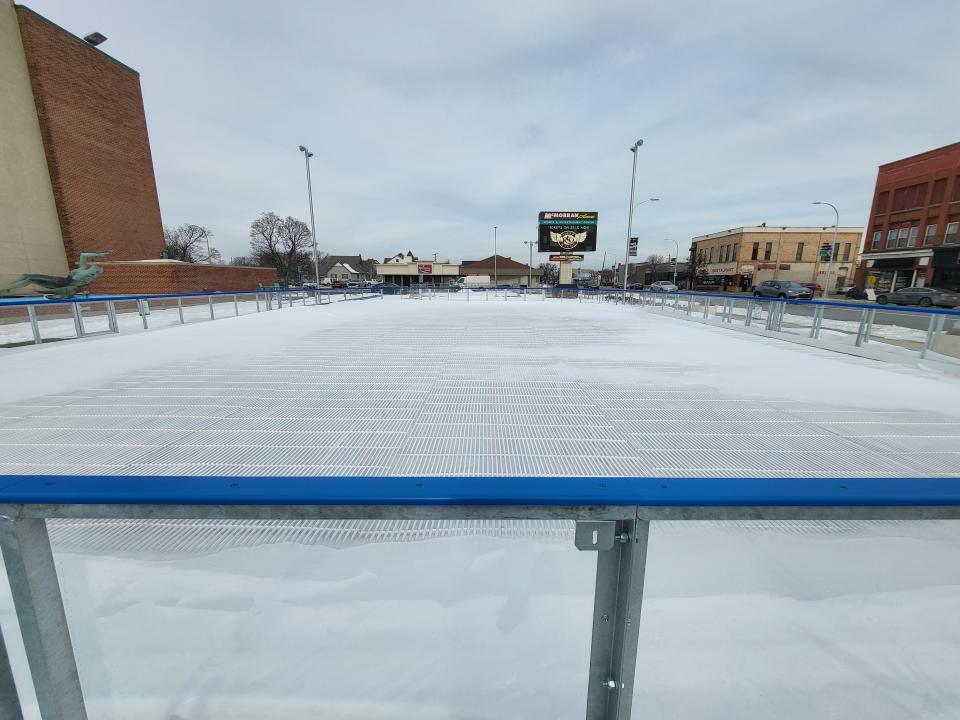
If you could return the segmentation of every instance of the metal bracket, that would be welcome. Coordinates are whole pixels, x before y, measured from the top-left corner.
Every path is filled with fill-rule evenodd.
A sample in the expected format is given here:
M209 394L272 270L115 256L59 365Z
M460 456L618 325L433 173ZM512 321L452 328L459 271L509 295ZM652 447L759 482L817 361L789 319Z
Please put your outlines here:
M607 551L612 549L616 541L616 523L612 521L577 521L575 528L575 545L578 550L585 551Z

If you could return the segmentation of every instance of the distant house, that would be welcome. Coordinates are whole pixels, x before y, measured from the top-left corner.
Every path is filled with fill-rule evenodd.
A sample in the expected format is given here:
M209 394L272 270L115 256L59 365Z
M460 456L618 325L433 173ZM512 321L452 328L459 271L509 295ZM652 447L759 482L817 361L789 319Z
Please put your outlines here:
M493 256L474 261L463 261L460 265L460 273L463 277L474 275L490 275L490 284L527 286L529 279L532 288L540 285L541 270L537 268L531 268L526 264L515 261L510 258L497 255L495 264Z
M321 277L331 280L360 281L376 279L377 275L375 264L373 260L364 260L360 255L352 256L334 256L330 255L322 260L319 267Z
M459 264L452 263L448 260L421 260L410 251L406 251L384 259L383 263L376 263L376 273L387 282L406 286L420 283L435 284L445 284L456 283L459 273Z

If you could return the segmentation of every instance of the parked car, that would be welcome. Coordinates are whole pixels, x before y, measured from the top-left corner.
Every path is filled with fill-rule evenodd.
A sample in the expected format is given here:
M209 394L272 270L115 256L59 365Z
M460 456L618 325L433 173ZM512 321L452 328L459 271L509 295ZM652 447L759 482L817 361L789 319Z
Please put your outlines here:
M934 306L953 308L960 305L960 293L943 289L928 287L909 287L885 293L877 293L876 302L880 304L915 305L926 307Z
M842 291L844 296L850 299L859 300L865 300L869 299L865 290L855 286L851 286L843 289Z
M677 292L679 288L671 282L667 281L657 281L652 283L649 289L650 291L659 292Z
M762 282L753 288L753 295L756 297L773 297L783 299L800 299L807 300L813 298L813 291L809 288L799 283L791 281L773 280L768 280Z
M627 285L627 289L630 290L642 290L645 288L644 287L643 283L632 283Z
M813 292L814 296L818 295L822 297L824 294L823 287L818 284L819 283L802 283L803 286L809 288Z
M340 279L331 281L331 288L336 289L344 289L347 285L346 281Z

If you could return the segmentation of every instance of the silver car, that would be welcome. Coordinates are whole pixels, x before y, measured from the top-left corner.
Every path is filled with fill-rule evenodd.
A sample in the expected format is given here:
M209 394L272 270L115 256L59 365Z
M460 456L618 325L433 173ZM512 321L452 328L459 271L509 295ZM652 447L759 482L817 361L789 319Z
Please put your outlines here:
M784 299L798 299L805 300L812 299L813 295L813 291L809 288L796 282L783 280L768 280L762 282L754 287L753 292L753 296L758 297L770 297Z
M917 305L924 307L936 306L952 308L960 305L960 293L952 291L930 287L908 287L902 289L885 293L877 293L876 302L880 304Z
M649 289L650 291L659 292L678 292L678 286L668 281L657 281L652 283Z

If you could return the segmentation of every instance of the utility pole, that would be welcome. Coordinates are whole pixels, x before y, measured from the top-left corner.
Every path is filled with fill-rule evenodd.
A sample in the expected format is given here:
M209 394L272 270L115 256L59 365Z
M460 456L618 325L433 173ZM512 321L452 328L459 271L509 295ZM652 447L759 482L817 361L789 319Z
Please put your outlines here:
M537 243L537 240L522 241L528 245L529 252L528 269L528 283L527 287L530 288L532 285L532 249L533 245Z
M831 248L830 259L828 264L827 275L823 292L825 296L830 290L830 278L832 273L835 260L839 250L838 236L839 220L839 213L835 205L829 202L815 201L811 204L820 205L828 205L834 210L836 222L834 226L833 240L833 244Z
M636 173L638 149L643 143L643 139L638 139L630 149L633 154L633 167L631 179L629 205L628 219L627 238L624 269L623 286L624 293L626 292L628 281L629 255L630 247L630 239L632 235L632 221L634 206L634 194Z

